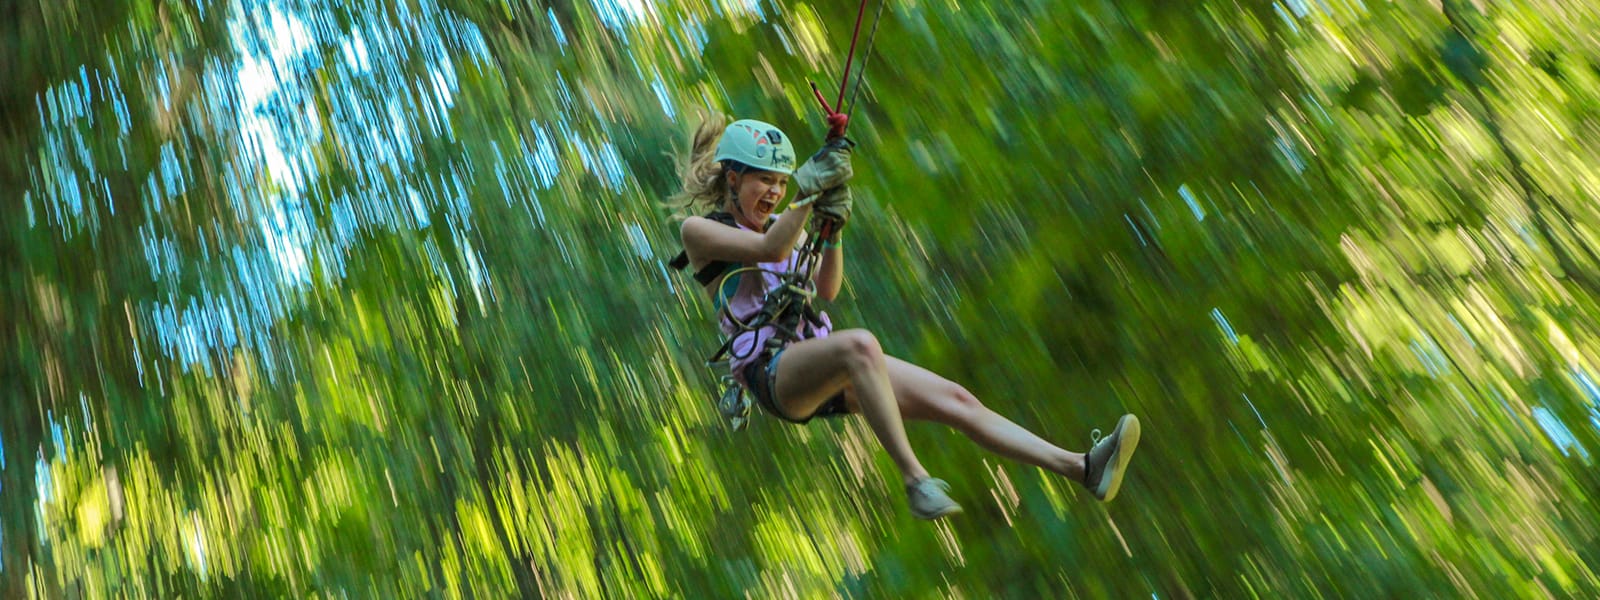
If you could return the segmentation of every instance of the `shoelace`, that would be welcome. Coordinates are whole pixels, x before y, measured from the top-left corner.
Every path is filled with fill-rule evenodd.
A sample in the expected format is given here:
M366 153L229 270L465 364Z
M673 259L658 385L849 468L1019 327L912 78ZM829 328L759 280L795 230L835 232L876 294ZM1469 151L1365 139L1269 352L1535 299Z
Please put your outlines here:
M1091 447L1089 451L1085 453L1083 482L1086 486L1091 485L1094 475L1092 457L1090 456L1104 438L1100 429L1096 428L1091 430Z

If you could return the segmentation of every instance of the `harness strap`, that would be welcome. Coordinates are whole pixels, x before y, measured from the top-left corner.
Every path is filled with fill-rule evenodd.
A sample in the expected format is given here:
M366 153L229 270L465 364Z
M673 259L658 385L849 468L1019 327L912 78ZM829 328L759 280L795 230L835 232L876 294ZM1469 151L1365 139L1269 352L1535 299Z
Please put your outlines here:
M735 342L741 335L751 334L769 326L774 327L774 335L767 339L762 348L751 348L752 352L774 353L792 343L808 338L808 334L814 335L816 330L823 326L819 310L808 300L808 296L793 289L792 282L786 282L765 298L761 308L748 323L739 323L736 317L734 321L740 331L728 337L707 362L715 363L729 356ZM807 333L800 333L801 325L809 325ZM733 358L743 359L747 354Z

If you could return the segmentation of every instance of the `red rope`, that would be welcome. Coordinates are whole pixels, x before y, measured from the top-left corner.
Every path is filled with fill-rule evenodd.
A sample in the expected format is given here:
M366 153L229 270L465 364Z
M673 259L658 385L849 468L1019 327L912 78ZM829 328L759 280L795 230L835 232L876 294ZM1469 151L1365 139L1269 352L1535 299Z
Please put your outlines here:
M824 109L826 115L831 117L836 111L831 107L829 105L814 82L809 82L815 98Z
M849 79L850 70L861 26L864 16L867 0L861 0L855 25L847 60L841 82L839 93L834 106L842 108L842 104Z

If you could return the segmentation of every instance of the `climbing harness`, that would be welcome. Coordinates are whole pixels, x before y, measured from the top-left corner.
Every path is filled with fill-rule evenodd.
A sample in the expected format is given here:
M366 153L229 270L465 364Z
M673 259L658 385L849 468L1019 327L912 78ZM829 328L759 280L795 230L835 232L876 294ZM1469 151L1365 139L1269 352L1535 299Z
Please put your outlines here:
M718 411L734 431L741 430L748 422L751 403L748 392L732 373L732 360L748 358L748 354L734 356L735 342L743 335L757 335L765 327L772 326L776 333L759 347L752 346L748 352L762 352L768 360L784 347L806 338L801 333L803 324L811 334L823 325L820 313L813 304L815 284L812 279L827 241L834 239L843 223L835 218L819 217L809 223L807 241L795 249L797 256L787 273L751 266L737 267L727 261L714 261L697 270L693 277L703 286L714 281L719 316L728 320L735 330L708 360L706 365L719 375ZM868 0L861 0L838 95L833 105L829 105L814 82L808 82L825 115L829 128L825 139L832 144L844 137L850 114L862 86L884 3L880 0L848 107L843 103ZM746 321L733 313L725 287L731 277L776 275L781 283L766 294L760 310ZM737 226L733 214L717 210L705 217L730 226ZM668 264L678 271L687 268L689 261L685 250Z
M781 272L759 267L743 267L724 273L716 286L719 316L733 325L734 331L708 360L706 365L719 374L719 384L722 390L717 406L721 414L733 430L740 430L747 423L751 402L746 389L732 374L732 361L747 358L751 353L759 352L768 360L784 347L807 337L823 325L820 314L813 304L815 289L811 277L820 260L821 247L819 242L809 241L797 250L799 256L792 271ZM748 274L755 276L770 274L779 277L781 283L766 294L759 311L743 320L733 312L731 300L727 297L727 282L734 277L742 277ZM735 349L735 343L741 336L758 335L761 330L770 326L774 332L760 347L752 345L743 355Z
M706 285L715 281L716 299L719 317L727 320L735 330L707 360L706 365L719 375L720 394L717 403L718 410L734 430L742 429L747 422L751 403L745 389L732 374L732 361L747 358L751 352L763 352L770 356L787 345L806 338L801 333L803 324L812 332L823 325L820 314L812 303L816 293L812 278L824 246L822 236L830 224L826 220L812 225L809 240L796 249L798 256L788 273L749 265L731 269L733 262L712 261L693 274L697 282ZM781 282L764 296L760 311L742 318L733 312L726 284L748 274L753 276L776 275ZM761 348L753 346L744 354L737 354L735 343L743 335L755 335L769 325L776 331ZM732 214L720 211L704 215L709 219L731 226L736 226ZM681 252L668 263L673 269L682 270L689 264L686 252Z

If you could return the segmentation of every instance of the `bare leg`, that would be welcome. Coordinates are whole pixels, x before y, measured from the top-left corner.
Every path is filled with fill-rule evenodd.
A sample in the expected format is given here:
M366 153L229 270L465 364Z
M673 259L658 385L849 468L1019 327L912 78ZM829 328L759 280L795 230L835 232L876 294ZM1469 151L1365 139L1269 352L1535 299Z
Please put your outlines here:
M854 329L835 332L826 338L807 340L790 345L779 357L775 395L777 405L789 416L796 417L812 414L831 397L847 388L878 439L899 469L906 485L929 476L913 453L904 430L901 407L897 403L886 357L874 336L865 330Z
M1050 443L985 406L966 389L928 370L894 357L885 357L895 396L899 402L903 418L939 422L953 427L983 447L1002 456L1037 466L1077 481L1082 481L1084 474L1084 454L1069 452Z

